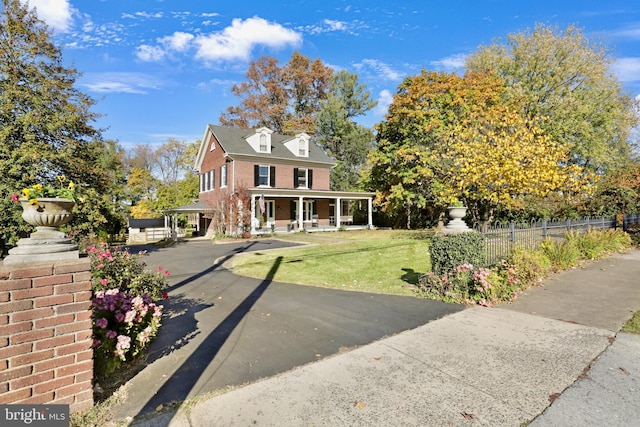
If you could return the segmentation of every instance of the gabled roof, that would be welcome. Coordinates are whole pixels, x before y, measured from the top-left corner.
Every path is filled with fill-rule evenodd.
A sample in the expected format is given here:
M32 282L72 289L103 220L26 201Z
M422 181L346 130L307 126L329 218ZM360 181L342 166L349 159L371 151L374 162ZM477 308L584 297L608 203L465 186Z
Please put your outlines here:
M275 161L282 159L303 163L309 162L326 164L328 166L332 166L336 164L324 151L311 141L309 141L308 153L308 157L301 157L297 156L284 146L285 143L296 138L296 136L282 135L275 133L271 134L271 142L272 148L270 153L266 153L256 152L245 139L255 133L255 129L246 129L227 127L209 124L202 140L196 163L196 168L199 168L206 152L206 146L208 142L207 134L212 133L229 157L240 156L249 156L270 161Z

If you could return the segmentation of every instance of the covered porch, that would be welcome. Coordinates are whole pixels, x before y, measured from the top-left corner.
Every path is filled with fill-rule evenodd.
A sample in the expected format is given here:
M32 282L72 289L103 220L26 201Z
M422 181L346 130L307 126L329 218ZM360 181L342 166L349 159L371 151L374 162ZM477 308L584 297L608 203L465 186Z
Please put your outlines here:
M364 192L345 192L298 189L283 189L261 188L249 188L251 212L251 234L256 235L268 233L294 232L304 230L309 232L324 231L334 231L345 228L354 229L372 228L372 200L376 193Z

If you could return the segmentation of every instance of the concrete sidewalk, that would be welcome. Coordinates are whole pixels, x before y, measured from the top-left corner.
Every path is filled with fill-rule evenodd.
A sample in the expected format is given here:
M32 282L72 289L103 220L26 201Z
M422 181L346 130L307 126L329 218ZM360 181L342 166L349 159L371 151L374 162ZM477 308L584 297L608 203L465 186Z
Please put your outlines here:
M517 426L529 422L534 426L629 426L640 420L640 337L616 333L640 306L640 250L614 256L557 275L522 295L516 303L493 308L475 307L451 314L420 327L234 390L210 399L190 402L176 413L164 413L134 425L143 426L370 426Z

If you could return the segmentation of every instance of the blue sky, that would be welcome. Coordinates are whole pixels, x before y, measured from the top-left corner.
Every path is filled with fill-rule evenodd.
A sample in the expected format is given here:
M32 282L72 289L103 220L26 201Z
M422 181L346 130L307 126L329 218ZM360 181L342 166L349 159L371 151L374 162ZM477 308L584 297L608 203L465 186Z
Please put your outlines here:
M480 46L532 27L537 23L565 27L573 23L582 28L588 37L609 45L616 60L614 69L628 92L635 97L640 97L640 2L627 0L542 0L534 1L486 0L411 1L345 0L240 1L171 0L28 0L29 7L36 7L38 14L54 31L53 41L62 48L65 64L74 66L84 75L76 81L78 88L98 101L92 111L104 115L97 123L106 138L118 140L126 149L138 144L160 145L170 138L191 142L201 138L208 123L216 124L221 113L229 106L239 104L240 100L231 93L231 86L244 80L249 63L263 55L276 57L283 66L295 50L312 59L320 58L326 65L356 73L379 102L378 107L359 121L369 127L382 120L393 93L405 77L419 73L421 69L463 72L464 57Z

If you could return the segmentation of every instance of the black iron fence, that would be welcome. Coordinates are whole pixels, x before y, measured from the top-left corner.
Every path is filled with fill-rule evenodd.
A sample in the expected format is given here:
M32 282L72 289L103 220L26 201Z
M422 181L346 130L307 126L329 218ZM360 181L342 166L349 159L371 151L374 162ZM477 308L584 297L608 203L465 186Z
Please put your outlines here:
M535 249L546 239L558 240L565 239L566 232L579 232L591 229L608 229L617 227L616 219L609 217L557 220L540 220L525 224L518 224L513 222L493 224L489 226L476 226L475 229L483 234L485 242L487 263L492 265L507 257L514 248ZM640 222L640 214L624 216L623 229L632 224Z

